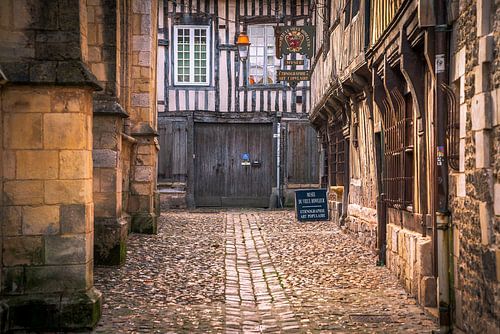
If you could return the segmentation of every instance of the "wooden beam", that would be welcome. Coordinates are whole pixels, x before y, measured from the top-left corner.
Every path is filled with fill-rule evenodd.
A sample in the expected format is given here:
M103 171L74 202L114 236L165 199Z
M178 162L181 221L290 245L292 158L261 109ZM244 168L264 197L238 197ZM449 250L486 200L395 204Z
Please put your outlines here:
M401 33L400 50L401 56L400 69L408 85L414 100L414 104L417 111L417 117L423 117L425 112L424 110L425 100L425 81L422 74L425 73L425 64L422 60L422 56L416 53L411 47L405 32L404 29Z

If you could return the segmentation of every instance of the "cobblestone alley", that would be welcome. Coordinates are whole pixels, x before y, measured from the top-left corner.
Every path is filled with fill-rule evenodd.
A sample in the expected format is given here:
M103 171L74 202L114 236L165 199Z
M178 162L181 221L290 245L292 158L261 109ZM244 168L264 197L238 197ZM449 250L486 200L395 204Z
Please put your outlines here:
M374 266L377 258L331 223L296 223L292 211L230 211L171 212L162 215L158 235L152 236L132 234L130 238L127 264L120 269L102 268L96 270L95 283L98 289L105 291L103 316L96 333L270 333L274 332L301 333L379 332L384 333L431 333L437 326L405 292L403 288L386 268Z

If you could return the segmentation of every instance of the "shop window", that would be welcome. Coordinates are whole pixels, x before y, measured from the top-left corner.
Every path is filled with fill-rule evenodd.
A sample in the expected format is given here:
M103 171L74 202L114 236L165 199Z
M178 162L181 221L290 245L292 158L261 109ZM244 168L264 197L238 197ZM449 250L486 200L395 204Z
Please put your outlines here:
M322 166L321 164L322 169L321 178L320 183L321 181L321 187L324 188L328 187L329 171L329 150L328 139L326 133L323 132L321 135L321 160Z

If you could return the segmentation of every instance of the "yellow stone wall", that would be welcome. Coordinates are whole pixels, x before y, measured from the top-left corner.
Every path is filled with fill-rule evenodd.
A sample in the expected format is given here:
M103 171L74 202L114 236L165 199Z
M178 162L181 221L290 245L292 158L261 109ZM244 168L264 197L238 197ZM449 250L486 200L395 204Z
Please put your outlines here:
M3 178L2 182L4 215L2 235L3 249L2 259L6 276L1 294L38 293L61 292L71 290L85 291L92 287L93 253L92 146L92 91L88 89L46 87L12 86L1 89L1 109L3 126L3 155L2 162Z
M152 0L150 1L133 1L130 15L131 31L131 50L128 56L131 61L131 69L129 74L130 90L130 99L128 109L133 123L140 126L145 123L155 128L156 120L156 64L157 42L157 33L158 0Z

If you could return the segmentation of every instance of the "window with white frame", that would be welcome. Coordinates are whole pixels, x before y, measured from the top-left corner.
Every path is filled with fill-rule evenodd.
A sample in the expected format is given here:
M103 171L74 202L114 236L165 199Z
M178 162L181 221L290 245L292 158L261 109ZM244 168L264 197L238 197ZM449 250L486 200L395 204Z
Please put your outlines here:
M208 86L210 83L209 66L210 62L210 43L209 26L174 26L174 85L193 85Z
M249 52L248 63L249 68L248 81L249 85L261 85L276 84L276 73L280 66L280 60L276 58L274 29L273 26L267 25L256 25L254 26L249 26L248 31L251 44Z

